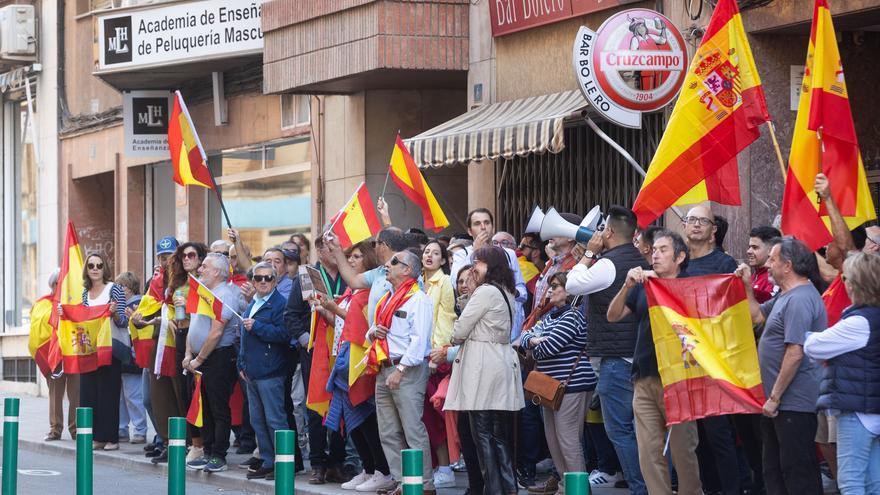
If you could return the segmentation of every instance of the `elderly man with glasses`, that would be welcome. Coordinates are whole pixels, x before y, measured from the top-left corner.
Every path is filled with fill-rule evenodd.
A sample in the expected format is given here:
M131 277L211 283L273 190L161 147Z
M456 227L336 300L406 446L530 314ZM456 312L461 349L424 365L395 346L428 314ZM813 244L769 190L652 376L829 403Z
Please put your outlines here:
M288 428L284 399L286 393L285 382L289 366L289 345L290 335L283 321L283 313L287 302L276 289L277 272L271 264L262 262L255 265L252 278L256 291L253 300L243 314L240 350L238 356L238 369L241 377L246 383L251 424L255 431L263 463L247 473L247 479L274 478L274 431Z
M432 454L428 434L422 419L425 392L429 373L427 358L431 350L431 331L433 320L433 308L431 300L419 287L417 280L422 270L420 257L411 251L405 250L394 254L386 263L387 279L391 284L393 290L381 298L377 304L374 325L367 333L367 338L371 341L382 339L386 340L389 359L381 363L376 383L376 402L378 426L384 452L394 479L399 482L402 478L400 450L407 448L421 449L425 460L429 460ZM430 462L424 462L422 477L426 495L435 493ZM395 495L401 493L403 487L399 486L389 494Z

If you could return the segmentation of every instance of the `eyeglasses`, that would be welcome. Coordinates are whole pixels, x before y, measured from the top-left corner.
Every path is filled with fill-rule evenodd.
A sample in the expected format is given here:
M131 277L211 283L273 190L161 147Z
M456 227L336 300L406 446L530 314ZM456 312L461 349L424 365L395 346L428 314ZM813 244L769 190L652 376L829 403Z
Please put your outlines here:
M408 267L410 267L411 266L406 263L401 261L396 257L393 257L390 262L391 266L395 266L399 264Z
M549 285L549 289L554 290L564 286L561 286L563 285L557 283L554 283Z
M198 257L198 253L195 251L189 251L183 253L183 257L186 259L194 259Z
M705 217L688 216L683 219L684 223L691 225L695 225L698 224L704 226L713 225L716 223L710 219Z
M493 240L492 242L493 246L497 247L501 247L512 248L513 244L512 242L505 240L501 241L497 241Z
M273 275L254 275L253 278L254 281L259 283L260 282L270 282L275 280L275 276Z
M88 269L92 270L96 270L95 269L99 270L103 269L104 265L103 263L88 263Z
M519 250L523 250L527 248L532 249L540 249L540 247L523 243L524 244L520 244L518 247Z
M217 254L221 254L228 257L229 256L229 252L228 251L226 252L217 252Z

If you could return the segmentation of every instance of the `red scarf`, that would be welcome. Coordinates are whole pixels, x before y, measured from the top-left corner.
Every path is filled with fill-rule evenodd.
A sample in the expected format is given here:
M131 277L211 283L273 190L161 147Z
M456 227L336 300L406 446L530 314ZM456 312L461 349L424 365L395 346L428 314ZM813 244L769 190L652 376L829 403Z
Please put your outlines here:
M417 283L417 279L410 279L401 284L393 293L387 293L381 297L377 304L376 315L375 313L374 323L390 329L394 313L407 302L418 289Z

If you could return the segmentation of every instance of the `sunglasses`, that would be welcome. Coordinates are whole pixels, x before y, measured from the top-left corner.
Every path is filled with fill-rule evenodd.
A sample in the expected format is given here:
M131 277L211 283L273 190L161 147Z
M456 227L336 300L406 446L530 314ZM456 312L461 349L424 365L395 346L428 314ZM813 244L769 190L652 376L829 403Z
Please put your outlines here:
M527 248L534 249L540 249L540 247L533 245L522 243L524 244L520 244L518 247L519 250L523 250Z
M103 269L104 265L103 263L88 263L88 269L92 270L96 270L95 269L99 270Z
M270 282L275 280L275 276L271 275L254 275L252 279L256 282Z
M194 259L198 257L198 253L194 251L188 251L190 252L185 252L183 253L183 257L186 259Z
M406 263L399 260L398 258L394 257L393 257L390 262L392 266L395 266L399 264L404 266L408 267L411 266Z
M221 254L228 257L229 256L229 252L218 252L216 253Z

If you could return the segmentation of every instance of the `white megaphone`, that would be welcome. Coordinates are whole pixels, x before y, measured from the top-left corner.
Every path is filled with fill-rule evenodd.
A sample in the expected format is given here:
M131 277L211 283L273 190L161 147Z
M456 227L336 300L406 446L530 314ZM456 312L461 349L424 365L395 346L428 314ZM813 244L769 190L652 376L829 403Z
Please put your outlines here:
M540 232L542 223L545 215L539 206L535 206L525 229L523 233L536 233Z
M580 243L587 242L594 234L601 220L601 214L600 207L597 205L586 215L580 225L576 225L566 220L552 207L545 215L541 225L540 234L542 240L547 240L554 237L561 237L574 239Z

